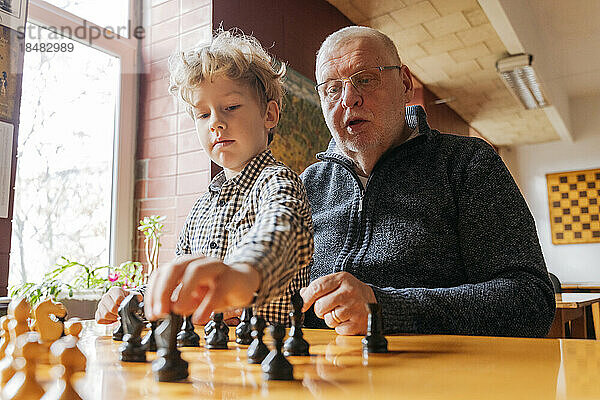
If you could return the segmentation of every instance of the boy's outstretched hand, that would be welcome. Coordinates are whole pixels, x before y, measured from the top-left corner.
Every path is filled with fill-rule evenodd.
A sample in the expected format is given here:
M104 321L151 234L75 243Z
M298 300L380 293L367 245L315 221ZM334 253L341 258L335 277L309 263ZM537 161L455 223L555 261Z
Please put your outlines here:
M151 276L145 295L145 315L150 320L156 320L171 312L183 315L189 315L193 313L192 319L194 323L206 321L212 311L246 306L252 301L254 294L259 288L260 278L258 271L249 265L241 264L227 265L217 258L190 256L183 258L178 258L174 263L160 267Z

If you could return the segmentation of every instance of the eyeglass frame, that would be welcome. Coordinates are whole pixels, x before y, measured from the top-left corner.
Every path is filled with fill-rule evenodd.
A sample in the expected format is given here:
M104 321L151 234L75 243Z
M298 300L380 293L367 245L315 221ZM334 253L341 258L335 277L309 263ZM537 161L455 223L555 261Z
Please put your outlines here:
M320 96L318 88L323 85L330 82L335 81L340 81L342 84L342 90L345 86L345 81L349 81L354 88L360 92L360 89L356 87L356 86L352 80L352 77L371 69L377 69L381 72L388 70L396 69L401 70L403 65L392 65L388 66L380 66L370 67L356 72L350 75L349 77L345 78L330 79L320 83L314 86L314 88ZM331 100L336 102L339 99ZM341 92L340 95L341 98Z

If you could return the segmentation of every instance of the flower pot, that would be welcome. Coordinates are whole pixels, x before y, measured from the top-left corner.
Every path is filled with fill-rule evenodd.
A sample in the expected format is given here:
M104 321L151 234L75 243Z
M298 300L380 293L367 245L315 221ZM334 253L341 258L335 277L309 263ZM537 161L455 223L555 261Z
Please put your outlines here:
M67 318L78 317L82 319L94 319L96 310L99 302L105 291L101 289L89 289L85 290L74 291L71 298L68 293L62 293L57 297L57 301L61 302L65 307L67 311Z

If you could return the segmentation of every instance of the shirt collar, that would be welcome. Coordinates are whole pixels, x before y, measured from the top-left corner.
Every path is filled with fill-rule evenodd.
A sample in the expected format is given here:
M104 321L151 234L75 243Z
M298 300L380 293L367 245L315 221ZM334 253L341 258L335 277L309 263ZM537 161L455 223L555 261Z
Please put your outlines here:
M257 178L265 167L276 162L276 160L272 154L270 149L267 149L253 157L246 165L239 174L228 180L226 178L224 171L219 172L210 183L208 188L211 193L219 193L223 186L234 185L242 192L248 190L253 185Z

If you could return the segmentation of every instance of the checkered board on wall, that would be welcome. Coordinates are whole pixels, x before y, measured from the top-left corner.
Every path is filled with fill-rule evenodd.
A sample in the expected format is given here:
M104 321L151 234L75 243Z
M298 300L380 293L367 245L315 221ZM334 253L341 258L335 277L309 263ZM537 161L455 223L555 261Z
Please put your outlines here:
M600 198L600 169L594 169L570 172L546 174L547 181L552 239L553 244L600 243L600 212L599 208Z

